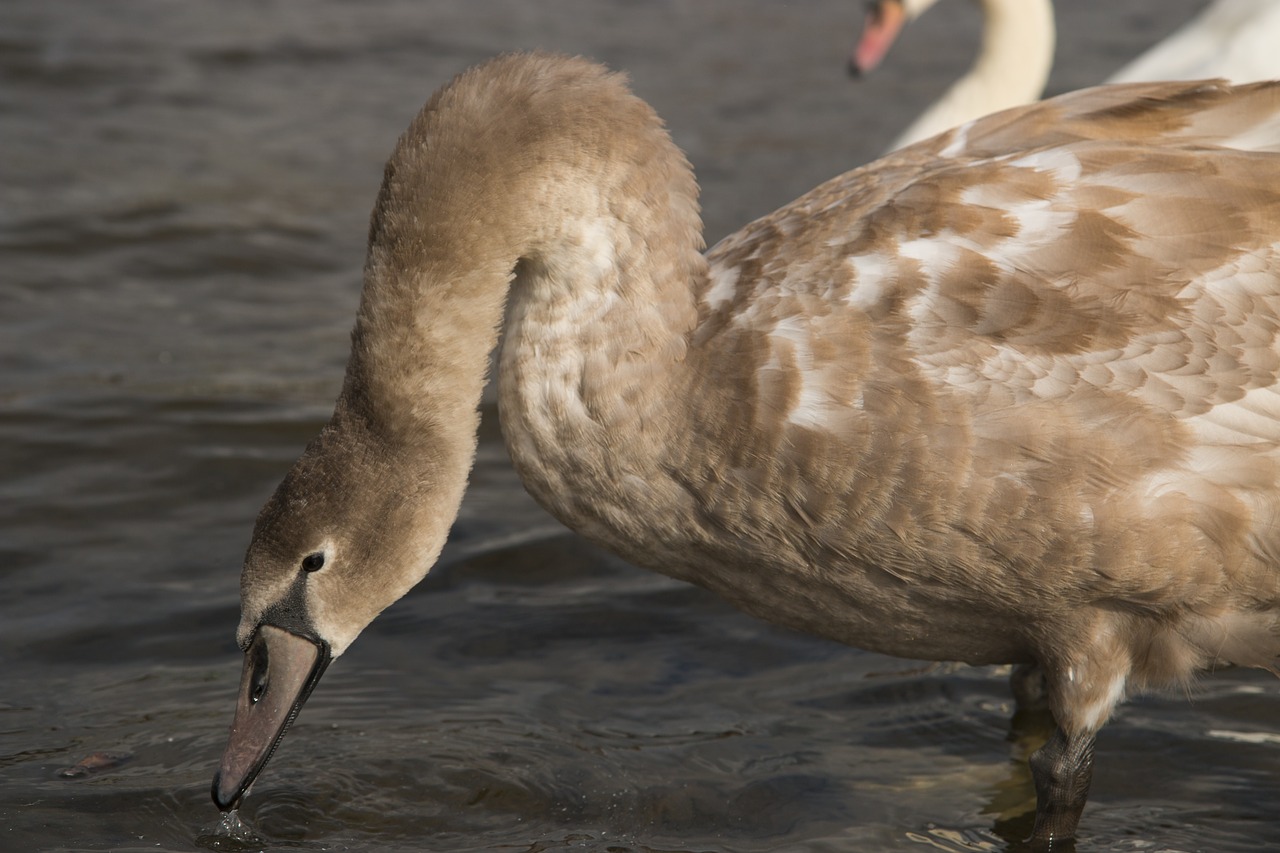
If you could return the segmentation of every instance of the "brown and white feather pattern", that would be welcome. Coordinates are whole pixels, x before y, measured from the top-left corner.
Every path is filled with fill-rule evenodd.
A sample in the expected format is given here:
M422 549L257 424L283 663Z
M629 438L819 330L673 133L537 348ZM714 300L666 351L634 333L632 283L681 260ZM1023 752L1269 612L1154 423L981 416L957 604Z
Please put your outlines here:
M236 806L324 666L432 567L454 522L476 447L477 411L492 351L499 344L499 413L510 456L531 494L570 527L637 563L702 585L765 619L880 652L936 660L1038 664L1058 731L1031 761L1039 799L1033 838L1050 846L1073 833L1085 798L1094 732L1129 689L1183 683L1201 668L1227 662L1277 669L1280 611L1280 85L1154 84L1096 89L986 117L837 178L704 252L693 172L654 113L617 76L586 60L517 53L468 70L434 95L395 146L377 199L348 372L333 415L261 510L244 564L240 640L248 652L237 719L214 789L220 808Z
M920 656L939 657L926 624L940 612L991 625L986 648L953 647L959 657L996 660L1026 639L1012 636L1002 601L1051 625L1055 619L1096 622L1077 642L1047 630L1036 655L1070 668L1074 659L1122 658L1081 714L1096 726L1130 679L1142 684L1184 679L1197 667L1225 662L1268 666L1280 649L1274 608L1280 575L1280 159L1254 152L1280 150L1280 89L1260 84L1235 93L1213 82L1108 87L981 119L834 180L713 247L696 342L702 351L729 354L710 367L710 384L736 388L714 441L738 447L719 467L683 465L680 478L698 496L709 528L776 542L778 555L813 566L859 565L830 583L840 597L890 597L899 612L921 614ZM912 654L889 635L903 626L861 626L857 644ZM764 482L783 506L743 511L744 497Z
M1059 731L1032 767L1042 797L1034 833L1041 841L1071 834L1083 803L1092 734L1129 689L1186 682L1198 668L1229 663L1278 668L1280 607L1280 85L1144 84L1099 88L985 117L832 180L703 253L694 174L653 111L604 68L586 61L538 54L501 57L458 76L416 116L389 159L371 226L365 281L345 384L331 419L261 511L242 575L242 643L266 626L312 631L334 656L432 567L456 514L476 445L477 410L491 353L500 340L499 412L510 456L531 494L570 527L639 564L703 585L765 619L880 652L923 659L1039 664ZM256 770L220 786L219 803L234 803ZM298 570L319 549L323 571Z

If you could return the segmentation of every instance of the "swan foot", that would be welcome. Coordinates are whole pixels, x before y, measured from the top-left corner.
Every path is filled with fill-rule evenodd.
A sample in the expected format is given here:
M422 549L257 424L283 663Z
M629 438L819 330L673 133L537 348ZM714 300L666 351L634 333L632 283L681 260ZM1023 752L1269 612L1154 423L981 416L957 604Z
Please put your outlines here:
M1027 844L1032 850L1060 853L1074 849L1073 838L1087 799L1092 773L1095 734L1091 730L1068 734L1059 726L1050 740L1030 757L1030 764L1037 795L1036 822Z

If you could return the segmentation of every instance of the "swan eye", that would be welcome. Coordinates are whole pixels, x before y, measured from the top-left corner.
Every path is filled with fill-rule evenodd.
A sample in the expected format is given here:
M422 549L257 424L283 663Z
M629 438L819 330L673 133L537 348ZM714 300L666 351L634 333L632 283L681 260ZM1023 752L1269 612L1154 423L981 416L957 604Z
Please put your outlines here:
M303 558L301 565L303 571L310 573L321 569L325 564L325 555L321 552L317 552L308 555Z

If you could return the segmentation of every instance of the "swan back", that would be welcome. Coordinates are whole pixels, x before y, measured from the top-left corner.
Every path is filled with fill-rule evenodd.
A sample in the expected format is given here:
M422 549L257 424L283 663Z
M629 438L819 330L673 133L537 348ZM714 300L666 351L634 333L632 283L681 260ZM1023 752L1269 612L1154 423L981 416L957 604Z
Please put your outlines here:
M1278 361L1280 172L1276 158L1280 104L1275 86L1158 84L1092 90L981 119L834 180L720 243L711 252L711 315L697 334L736 360L734 425L765 424L755 433L738 426L697 439L699 447L738 444L725 470L691 458L681 468L701 507L733 508L719 523L747 541L768 540L783 565L859 565L827 591L832 600L871 601L937 627L936 635L906 637L892 624L862 621L852 603L839 621L804 614L782 598L743 603L741 568L721 579L708 567L701 580L761 616L906 657L956 653L974 662L1074 642L1068 635L1090 635L1094 601L1121 600L1169 614L1198 600L1198 619L1172 619L1160 645L1132 675L1135 685L1181 679L1219 655L1256 664L1280 649L1264 638L1276 623L1271 611L1241 626L1221 569L1230 564L1241 600L1275 594L1280 431ZM1080 624L1053 637L1010 639L1015 611ZM1124 642L1137 642L1151 628L1125 622ZM769 498L749 499L766 482Z

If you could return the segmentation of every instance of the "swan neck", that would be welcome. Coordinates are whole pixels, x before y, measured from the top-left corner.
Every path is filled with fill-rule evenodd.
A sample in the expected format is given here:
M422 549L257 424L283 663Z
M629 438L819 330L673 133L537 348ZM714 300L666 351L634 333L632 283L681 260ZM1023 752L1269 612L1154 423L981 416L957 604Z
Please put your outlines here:
M417 441L445 442L451 453L470 457L474 450L477 407L502 324L517 325L536 314L538 333L556 338L524 343L584 352L604 338L636 359L665 356L697 323L694 282L705 275L696 187L691 169L650 107L629 92L622 79L588 63L548 62L546 68L500 59L463 74L431 100L402 136L388 163L371 224L364 285L343 398L382 421L386 433Z
M983 0L984 24L979 55L969 75L987 89L1001 94L992 100L1001 102L995 109L1036 101L1041 97L1052 67L1056 34L1051 0Z

